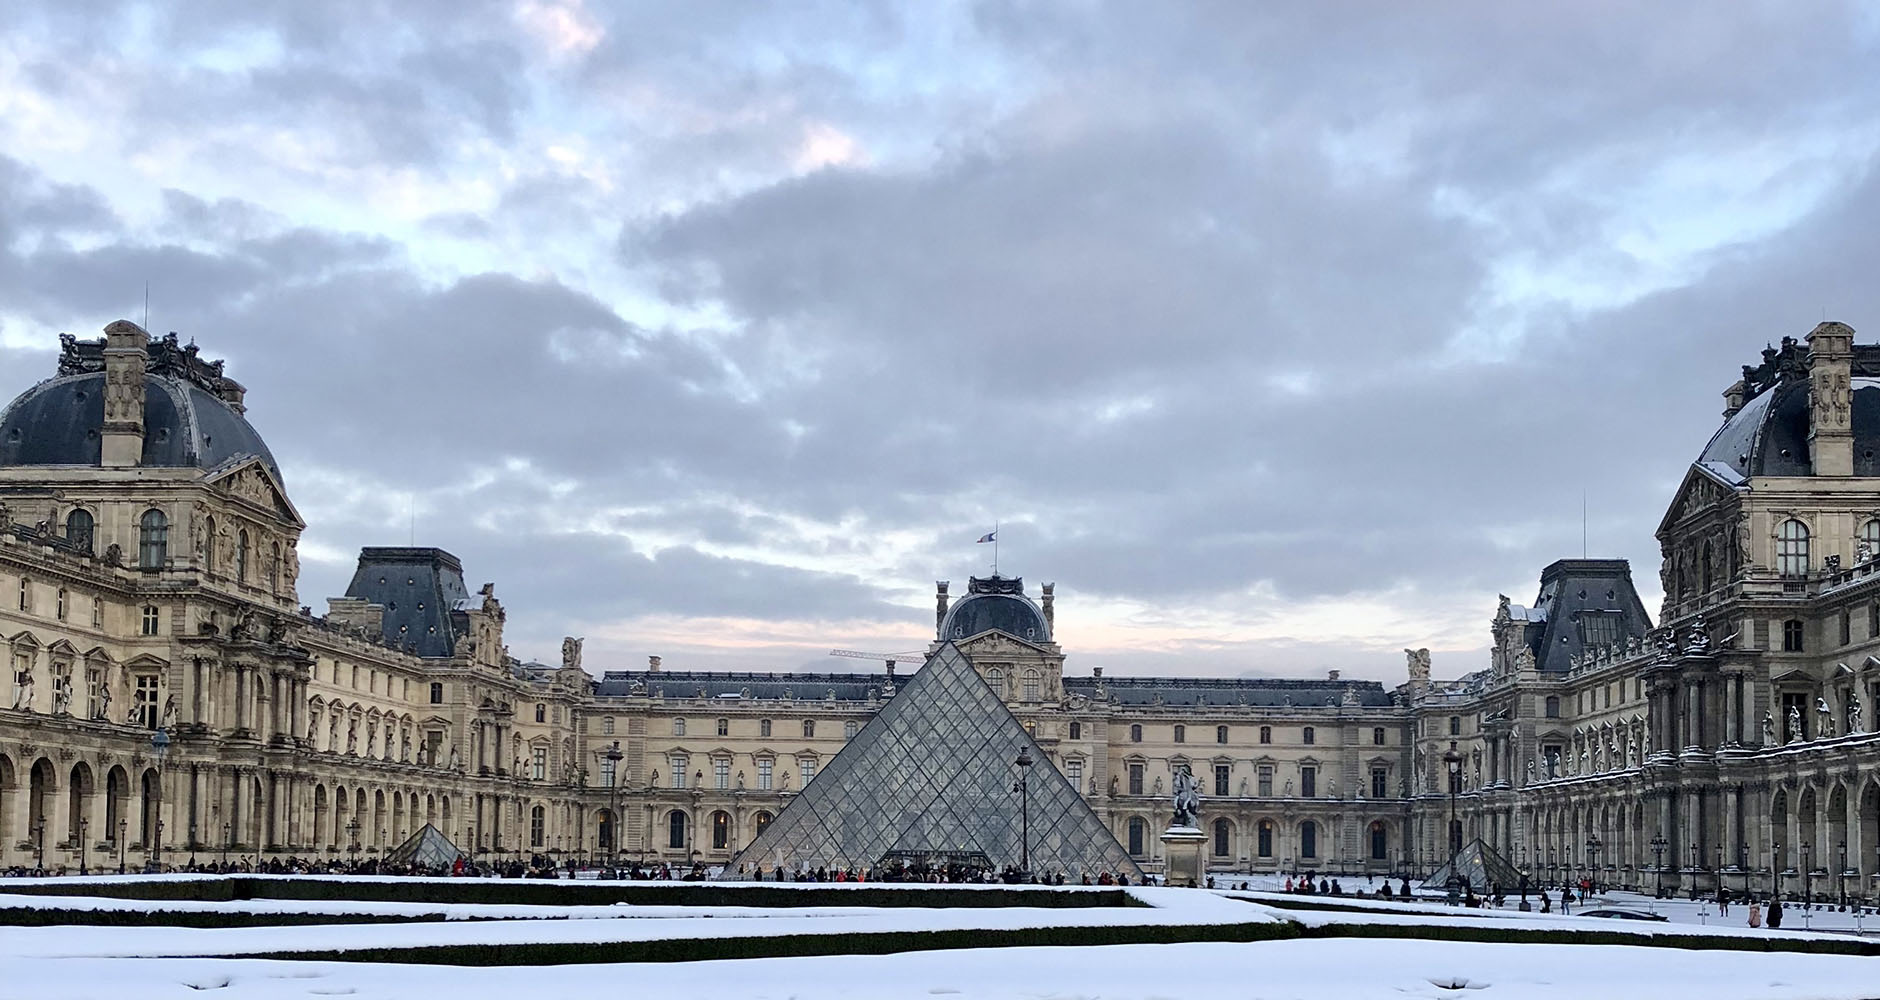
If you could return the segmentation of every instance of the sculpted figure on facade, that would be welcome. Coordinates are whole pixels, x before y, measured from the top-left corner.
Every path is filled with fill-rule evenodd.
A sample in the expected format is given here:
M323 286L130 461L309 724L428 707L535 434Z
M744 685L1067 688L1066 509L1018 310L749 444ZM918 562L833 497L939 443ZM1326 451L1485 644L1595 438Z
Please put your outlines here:
M17 673L15 691L12 707L16 710L32 712L36 680L34 671L29 668Z
M177 705L175 695L170 694L165 697L162 707L159 726L160 729L169 730L175 727L177 715Z
M1861 703L1858 697L1851 697L1848 709L1849 724L1848 735L1854 735L1863 733L1862 710Z
M108 679L99 685L96 706L92 717L97 720L109 720L109 710L112 698L112 685Z
M564 637L562 645L562 665L564 669L577 669L581 668L583 639L574 637Z
M1817 739L1823 739L1833 738L1836 734L1832 710L1825 698L1818 697L1816 701L1817 729Z
M1788 742L1801 741L1803 732L1802 718L1799 706L1791 705L1788 714L1788 723L1789 727Z
M356 720L349 720L347 725L346 748L346 753L352 755L356 753L358 732L357 731L358 724Z
M1170 827L1194 827L1198 816L1200 799L1197 784L1187 764L1178 765L1173 774L1173 807L1174 813Z

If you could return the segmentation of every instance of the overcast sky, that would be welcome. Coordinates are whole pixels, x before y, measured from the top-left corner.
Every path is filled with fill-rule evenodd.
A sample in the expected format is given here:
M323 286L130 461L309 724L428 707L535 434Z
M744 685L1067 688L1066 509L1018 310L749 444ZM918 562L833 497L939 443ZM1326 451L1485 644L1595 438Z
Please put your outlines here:
M1402 677L1402 647L1431 646L1439 676L1481 668L1497 592L1530 601L1545 563L1581 553L1583 495L1588 554L1629 558L1648 607L1659 606L1656 520L1719 419L1721 391L1766 342L1836 317L1879 339L1880 65L1874 9L1824 3L818 4L277 0L163 3L0 2L0 399L52 373L58 331L90 336L115 318L148 319L227 359L307 521L301 601L318 609L346 587L359 546L416 541L448 548L506 601L512 653L553 660L562 634L586 636L590 671L664 655L668 668L853 669L826 649L913 650L932 637L932 581L987 574L995 520L1003 573L1059 584L1058 636L1076 672Z

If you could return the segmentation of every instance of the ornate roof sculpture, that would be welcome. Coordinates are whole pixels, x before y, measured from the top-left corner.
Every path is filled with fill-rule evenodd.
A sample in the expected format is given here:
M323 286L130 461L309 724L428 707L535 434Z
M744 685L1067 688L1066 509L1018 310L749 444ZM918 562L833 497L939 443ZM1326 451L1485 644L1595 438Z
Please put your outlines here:
M1109 871L1140 878L1141 871L1101 821L951 642L943 643L914 676L726 868L726 877L736 877L740 864L790 868L869 868L891 857L983 856L992 867L1018 866L1028 850L1033 872L1062 872L1070 879ZM1037 762L1028 777L1029 833L1024 843L1015 762L1022 748Z
M1838 367L1837 383L1823 404L1841 409L1836 422L1851 430L1854 476L1880 476L1880 390L1880 360L1880 345L1851 344L1854 331L1843 323L1824 322L1805 338L1783 337L1779 346L1764 348L1761 365L1743 366L1741 380L1726 391L1725 421L1694 463L1730 487L1757 476L1803 477L1819 474L1810 441L1811 420L1821 416L1812 412L1817 400L1811 398L1811 376L1827 362Z
M963 640L994 629L1034 643L1052 642L1051 624L1043 610L1025 594L1022 577L1007 578L995 575L989 578L970 578L968 593L952 604L939 624L937 640Z
M246 419L243 386L222 374L223 361L202 361L194 344L179 345L176 333L149 342L144 384L142 467L216 469L244 456L261 459L278 482L284 481L268 447ZM62 349L56 376L30 388L0 412L0 466L100 466L106 403L105 340L85 341L61 334Z

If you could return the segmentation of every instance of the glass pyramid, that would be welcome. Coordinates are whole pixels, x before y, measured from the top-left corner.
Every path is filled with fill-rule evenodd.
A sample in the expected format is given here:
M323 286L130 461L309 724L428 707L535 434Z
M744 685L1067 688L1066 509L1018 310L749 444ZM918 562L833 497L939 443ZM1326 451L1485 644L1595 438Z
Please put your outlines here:
M1036 761L1028 776L1030 867L1042 878L1062 873L1069 882L1108 871L1140 880L1142 873L1112 834L951 642L942 645L873 719L837 755L724 870L733 879L742 865L767 869L872 868L890 860L970 860L995 869L1020 866L1024 853L1016 761L1022 748Z
M426 869L448 871L461 853L455 845L431 824L427 823L397 848L388 852L384 857L385 863L410 864Z
M1514 891L1519 884L1519 872L1481 839L1477 838L1464 847L1447 863L1442 866L1421 884L1424 889L1447 890L1452 874L1458 876L1457 887L1466 884L1479 894L1487 894L1499 890L1505 892Z

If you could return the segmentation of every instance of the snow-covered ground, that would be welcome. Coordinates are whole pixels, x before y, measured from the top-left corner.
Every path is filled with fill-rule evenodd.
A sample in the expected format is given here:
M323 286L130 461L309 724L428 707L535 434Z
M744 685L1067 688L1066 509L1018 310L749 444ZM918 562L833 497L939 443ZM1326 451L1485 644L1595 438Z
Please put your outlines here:
M169 927L15 927L0 929L0 998L215 998L406 997L448 991L454 1000L617 992L628 982L635 996L759 998L1008 998L1425 997L1540 998L1596 996L1683 998L1872 997L1876 958L1602 945L1505 944L1366 938L1293 939L1258 943L1033 947L694 962L495 968L260 960L213 956L472 943L597 943L787 935L862 936L900 931L1125 925L1186 926L1290 920L1311 926L1351 923L1594 929L1615 933L1830 939L1817 912L1814 932L1757 930L1699 913L1699 903L1656 903L1672 923L1631 922L1501 910L1461 911L1434 903L1388 904L1356 898L1297 897L1297 901L1361 906L1363 913L1273 909L1258 900L1267 894L1132 887L1140 907L940 907L919 905L924 886L906 886L907 906L746 907L742 906L515 906L266 900L185 903L9 894L0 905L95 906L107 908L437 914L433 922L198 929ZM1613 904L1645 905L1645 898L1614 895Z
M1655 1000L1735 1000L1739 998L1851 999L1875 996L1874 959L1598 946L1554 946L1332 939L1257 943L982 949L875 956L831 956L665 964L487 968L193 959L8 959L0 983L0 997L39 1000L169 1000L282 1000L345 996L359 1000L446 996L456 999L630 995L634 997L772 1000L950 1000L954 998L1126 1000L1207 1000L1431 998L1477 997L1486 1000L1578 1000L1585 997L1651 997Z

